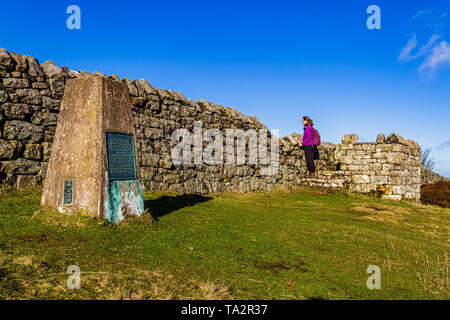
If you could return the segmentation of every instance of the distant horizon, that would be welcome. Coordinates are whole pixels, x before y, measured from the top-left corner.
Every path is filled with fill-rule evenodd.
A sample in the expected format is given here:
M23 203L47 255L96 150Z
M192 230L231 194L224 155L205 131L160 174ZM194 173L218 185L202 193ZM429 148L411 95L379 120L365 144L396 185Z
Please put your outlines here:
M295 132L302 134L300 119L304 114L312 117L325 142L340 143L344 134L357 133L361 142L375 142L377 135L394 133L415 141L424 149L432 148L431 156L436 160L435 173L450 178L450 15L450 2L436 0L425 3L415 0L400 4L387 1L349 1L342 4L327 0L319 4L286 1L231 1L225 4L207 1L181 2L173 1L169 10L165 1L114 3L82 0L75 3L81 8L81 30L70 30L66 27L67 7L73 3L64 1L56 4L51 1L5 3L0 14L0 47L10 51L33 56L41 63L49 60L73 70L97 71L131 79L146 79L155 87L177 91L196 101L202 99L236 109L246 115L254 115L270 129L279 129L281 138ZM366 7L375 3L381 8L381 30L368 30Z

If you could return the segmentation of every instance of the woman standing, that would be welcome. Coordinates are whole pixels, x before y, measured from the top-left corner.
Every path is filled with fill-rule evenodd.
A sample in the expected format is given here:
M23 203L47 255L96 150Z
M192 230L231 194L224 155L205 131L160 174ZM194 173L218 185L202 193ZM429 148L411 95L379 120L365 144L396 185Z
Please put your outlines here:
M302 122L303 122L304 130L302 145L303 150L304 149L306 160L307 168L309 172L308 178L315 177L314 151L313 136L314 132L312 128L313 122L308 116L304 116Z

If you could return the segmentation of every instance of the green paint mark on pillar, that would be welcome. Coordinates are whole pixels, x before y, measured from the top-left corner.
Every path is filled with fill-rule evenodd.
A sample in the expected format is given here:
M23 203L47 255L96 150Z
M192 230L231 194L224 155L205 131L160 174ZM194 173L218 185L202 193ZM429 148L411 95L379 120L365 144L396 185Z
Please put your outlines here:
M111 223L116 224L125 218L130 215L140 216L144 210L143 190L138 180L121 180L119 181L108 181L107 189L106 210L107 211L106 220Z

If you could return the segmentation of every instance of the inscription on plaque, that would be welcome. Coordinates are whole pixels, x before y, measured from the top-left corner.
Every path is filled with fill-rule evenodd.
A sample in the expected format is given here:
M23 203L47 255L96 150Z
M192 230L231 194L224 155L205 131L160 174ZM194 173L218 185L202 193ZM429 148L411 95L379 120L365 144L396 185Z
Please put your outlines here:
M134 137L132 134L128 134L113 132L106 132L107 163L108 169L108 176L110 181L117 180L133 180L137 179L135 158Z
M71 205L73 201L73 180L64 180L63 195L63 205Z

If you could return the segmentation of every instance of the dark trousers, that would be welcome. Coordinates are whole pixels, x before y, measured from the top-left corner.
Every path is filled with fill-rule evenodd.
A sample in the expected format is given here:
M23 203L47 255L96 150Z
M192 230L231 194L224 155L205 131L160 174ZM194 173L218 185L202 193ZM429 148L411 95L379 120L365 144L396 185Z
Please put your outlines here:
M307 166L307 168L310 173L315 172L314 153L313 146L311 145L305 145L304 148Z

